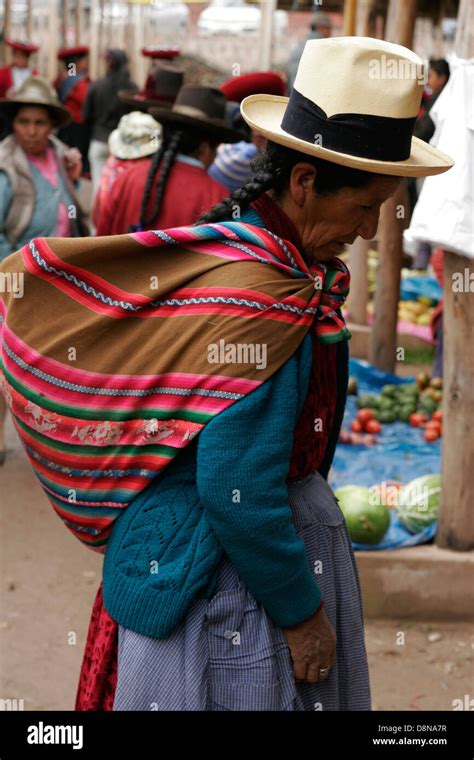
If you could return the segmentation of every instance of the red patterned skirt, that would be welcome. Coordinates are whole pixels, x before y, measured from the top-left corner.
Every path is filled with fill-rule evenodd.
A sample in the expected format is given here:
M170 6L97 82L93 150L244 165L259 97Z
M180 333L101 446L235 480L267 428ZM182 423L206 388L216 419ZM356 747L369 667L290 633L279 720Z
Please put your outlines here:
M102 583L101 583L94 602L82 664L77 692L75 710L84 711L112 710L117 680L117 662L118 628L116 623L107 612L103 604Z

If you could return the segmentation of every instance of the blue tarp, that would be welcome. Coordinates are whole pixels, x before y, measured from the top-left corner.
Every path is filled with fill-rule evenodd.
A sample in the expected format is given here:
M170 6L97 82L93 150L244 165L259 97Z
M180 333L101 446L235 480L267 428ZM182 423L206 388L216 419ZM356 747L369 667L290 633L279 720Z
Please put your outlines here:
M441 440L430 443L424 441L423 430L402 422L382 425L382 432L378 437L380 442L371 447L342 444L338 444L329 479L334 490L342 486L351 484L369 487L380 482L393 480L405 483L423 475L439 473L441 464ZM357 379L359 393L378 393L385 384L399 384L413 381L400 378L392 374L379 371L366 362L354 359L350 359L350 375ZM394 548L426 542L432 538L436 531L436 524L415 535L408 532L401 524L393 510L391 526L380 544L369 546L354 544L354 548L373 549ZM356 396L348 396L343 425L348 429L357 412Z
M425 296L432 299L436 304L442 297L442 290L436 278L428 275L420 275L402 279L400 287L400 296L401 300L417 300L418 296Z

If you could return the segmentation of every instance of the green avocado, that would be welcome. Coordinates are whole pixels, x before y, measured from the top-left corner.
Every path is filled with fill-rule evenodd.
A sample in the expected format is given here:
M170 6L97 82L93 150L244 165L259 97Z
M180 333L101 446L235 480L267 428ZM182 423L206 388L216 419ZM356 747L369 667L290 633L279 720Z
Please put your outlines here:
M400 408L399 417L400 421L408 421L411 414L415 412L415 405L405 405Z
M358 397L357 404L358 408L370 408L374 409L378 408L379 404L379 398L374 395L363 395Z
M397 417L396 413L391 409L384 409L380 410L377 410L376 417L377 420L382 423L392 423L396 421Z
M396 394L398 389L398 386L391 384L387 384L389 385L386 385L382 388L381 395L385 397L389 397L393 398Z

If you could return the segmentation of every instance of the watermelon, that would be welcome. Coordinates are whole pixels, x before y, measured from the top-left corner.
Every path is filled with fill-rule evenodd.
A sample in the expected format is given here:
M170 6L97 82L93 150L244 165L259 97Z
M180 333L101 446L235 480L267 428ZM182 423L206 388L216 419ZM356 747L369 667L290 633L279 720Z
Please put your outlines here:
M433 474L417 478L409 483L402 489L397 506L397 512L399 520L409 532L414 533L420 532L437 520L439 512L441 492L440 474Z
M344 516L351 539L357 543L373 545L379 543L386 533L390 524L390 515L388 507L384 504L372 502L378 502L368 488L352 485L347 485L336 490L335 495L339 503Z

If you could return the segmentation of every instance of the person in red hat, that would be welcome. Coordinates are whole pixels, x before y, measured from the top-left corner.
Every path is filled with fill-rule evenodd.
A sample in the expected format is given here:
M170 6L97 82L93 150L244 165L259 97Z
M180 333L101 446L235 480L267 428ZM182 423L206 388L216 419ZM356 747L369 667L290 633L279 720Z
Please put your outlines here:
M23 41L7 39L5 42L12 50L12 62L7 66L0 68L0 98L11 97L20 87L29 76L39 74L38 70L30 67L29 62L31 55L39 49L37 45L27 41Z
M152 46L147 46L141 49L142 55L150 60L150 65L145 84L143 94L146 99L154 99L155 83L155 76L157 68L159 68L164 60L171 61L175 58L180 55L180 49L176 47Z
M88 62L89 48L85 46L76 46L69 48L64 48L58 52L57 57L64 65L63 70L54 82L54 86L62 103L67 109L71 116L71 122L61 130L58 136L62 141L72 147L78 148L81 153L84 173L89 173L88 153L90 138L90 130L84 122L82 110L90 85L90 80L88 76Z
M252 173L251 166L259 151L264 149L266 140L247 126L240 115L240 103L245 97L255 94L268 94L282 96L286 94L286 82L278 73L270 71L264 72L254 72L232 77L222 84L220 88L228 101L227 108L228 119L233 126L241 131L243 139L239 142L231 144L220 144L215 159L208 172L211 177L232 192L245 184L249 179Z

